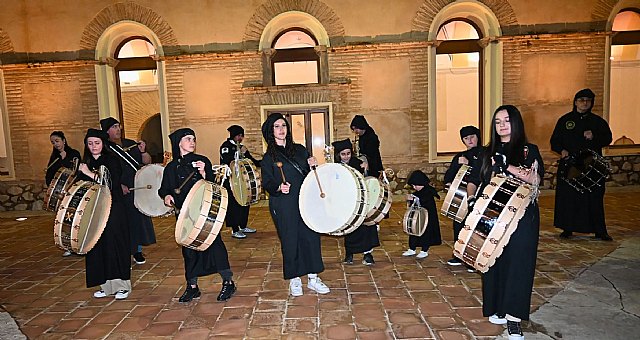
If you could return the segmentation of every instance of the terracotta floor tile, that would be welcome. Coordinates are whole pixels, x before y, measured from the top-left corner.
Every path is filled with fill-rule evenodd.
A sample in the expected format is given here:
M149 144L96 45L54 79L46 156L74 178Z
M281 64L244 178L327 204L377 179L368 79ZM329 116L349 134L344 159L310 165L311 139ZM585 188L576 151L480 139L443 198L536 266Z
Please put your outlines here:
M167 322L182 321L186 319L192 312L188 309L181 309L177 310L174 309L170 310L162 310L157 316L154 321L157 322Z
M297 318L312 317L316 317L318 316L318 312L315 306L298 306L292 305L287 308L286 314L285 318Z
M388 316L389 320L393 324L414 324L423 323L420 314L416 311L391 311Z
M37 316L28 322L27 325L32 326L49 326L57 324L61 319L65 317L66 313L52 313L44 312Z
M173 336L178 330L181 324L180 322L163 322L165 323L157 322L153 322L142 332L141 336L148 336L152 337L159 336Z
M72 332L74 333L85 325L86 325L89 319L64 319L60 321L53 327L52 332Z
M229 320L244 319L248 319L252 313L253 309L252 308L244 307L238 307L236 308L224 308L219 318L221 320Z
M251 322L251 327L256 328L260 326L269 326L282 325L284 317L284 312L277 311L275 312L268 312L254 313Z
M114 332L139 332L145 330L151 323L153 319L148 317L128 317L123 319L121 323L115 328Z
M211 336L233 336L244 335L246 332L248 324L248 321L243 319L236 319L234 320L226 320L223 322L218 322L211 330Z
M177 340L187 340L206 339L208 338L210 331L208 328L194 328L190 329L181 329L175 334L174 339Z
M355 329L353 325L343 324L344 325L321 326L320 333L320 337L324 339L348 340L356 338L356 333Z
M409 325L405 324L392 324L392 330L396 337L400 339L405 338L410 338L429 339L433 338L428 327L424 324L413 324Z
M437 331L437 334L441 340L468 340L473 339L473 336L466 330L445 330L441 331Z
M83 328L76 334L77 338L89 339L93 339L105 337L108 334L114 329L115 325L95 324L93 325L89 324Z
M162 306L152 306L138 305L129 313L129 317L146 317L153 318L162 310Z
M284 319L284 333L307 332L317 332L318 329L317 318L301 318L299 319Z
M363 340L389 340L394 339L393 335L389 332L381 331L376 331L368 332L358 331L356 332L358 339Z
M91 322L93 324L117 324L127 316L129 312L123 311L106 311L97 315Z
M255 327L251 326L247 330L246 337L249 339L281 339L281 334L282 322L275 326L259 326Z

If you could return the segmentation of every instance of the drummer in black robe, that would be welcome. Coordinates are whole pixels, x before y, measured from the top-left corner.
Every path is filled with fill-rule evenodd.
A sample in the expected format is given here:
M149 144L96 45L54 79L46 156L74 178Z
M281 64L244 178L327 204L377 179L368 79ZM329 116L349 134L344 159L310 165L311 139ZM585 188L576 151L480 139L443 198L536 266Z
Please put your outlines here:
M342 263L349 264L353 264L353 254L363 253L363 258L362 263L365 265L372 265L375 263L372 252L374 248L379 246L378 225L369 226L365 225L360 225L356 230L344 236L345 258ZM352 155L352 144L349 138L341 141L333 142L335 162L339 162L349 166L363 174L366 172L367 164Z
M401 255L406 256L411 256L415 255L418 259L427 258L430 246L442 244L438 215L438 211L436 207L435 198L440 198L436 189L430 185L430 180L425 173L420 170L416 170L411 173L406 183L411 186L417 191L406 196L410 204L413 199L417 198L421 207L425 208L428 212L428 220L426 229L421 236L409 235L409 248ZM420 252L416 252L418 247L422 248Z
M246 234L256 232L256 230L247 226L250 207L251 205L243 206L238 203L231 189L230 180L228 177L224 184L229 194L227 213L225 217L226 226L232 228L232 237L241 239L246 238ZM231 162L237 159L246 158L252 161L258 168L260 165L260 161L255 159L250 153L245 146L241 144L244 138L244 129L238 125L231 125L228 129L230 136L220 147L220 163L230 166ZM240 145L240 150L238 150L238 145ZM235 172L235 169L230 170Z
M603 200L605 192L605 179L603 178L598 182L599 186L594 186L591 192L587 191L580 193L562 178L563 174L570 165L571 161L582 151L591 150L602 156L602 148L612 143L612 133L609 126L605 120L591 111L594 105L595 95L590 89L583 89L576 93L573 104L573 110L560 118L555 127L550 141L552 150L561 155L559 162L556 188L554 218L554 225L558 228L563 230L559 237L566 238L572 237L573 232L586 233L595 233L595 237L607 241L613 241L612 237L607 233Z
M491 140L481 156L482 166L473 169L467 190L470 210L475 202L474 194L479 185L481 196L485 187L489 184L492 176L499 173L516 178L535 187L534 196L512 235L502 254L482 277L483 305L483 315L489 317L490 322L496 324L506 324L511 339L523 336L520 321L529 319L529 315L536 262L540 220L537 199L537 187L544 175L544 164L537 146L527 142L522 116L516 107L511 105L502 105L494 111L491 133Z
M87 288L100 285L101 289L93 294L95 298L102 298L114 295L116 300L127 299L132 289L130 280L131 268L129 249L129 233L127 221L124 214L123 197L120 187L121 169L119 160L105 146L109 137L105 132L95 129L88 129L84 142L85 146L83 161L79 166L77 179L82 180L100 182L100 167L105 166L107 170L105 177L102 182L109 187L111 194L111 206L108 219L105 228L96 244L85 256L86 284Z
M311 157L304 146L294 143L291 134L290 125L281 113L275 113L268 116L262 127L262 134L268 146L261 163L263 189L269 193L269 209L280 240L283 263L283 278L290 280L289 285L291 296L302 296L303 292L300 276L307 275L308 279L307 287L320 294L326 294L331 291L322 281L317 274L324 271L321 249L320 235L308 227L302 219L298 203L302 182L310 171L310 166L318 165L315 157Z
M53 131L50 135L50 141L53 146L53 149L50 156L46 170L45 179L46 186L49 186L58 170L62 167L70 169L74 172L77 170L77 167L81 160L81 157L79 152L69 146L63 132L61 131ZM63 252L63 257L69 256L73 253L67 250Z
M380 174L383 170L383 166L380 153L380 141L374 129L369 125L364 116L360 115L356 115L352 120L350 126L352 131L358 135L358 147L360 155L355 156L365 155L368 163L368 172L370 176L379 178Z
M135 206L135 190L128 190L135 187L135 177L136 173L144 165L142 161L142 153L138 147L138 143L132 140L121 137L121 127L119 122L111 116L100 121L101 128L109 135L108 147L120 160L122 169L121 188L124 195L124 203L130 227L131 253L136 264L145 264L146 260L142 252L142 247L157 243L153 224L151 218L141 213ZM149 190L147 189L138 189L141 190Z
M444 178L445 187L449 188L458 172L463 165L467 165L473 167L477 167L479 162L479 156L481 149L481 132L476 126L466 126L460 129L460 136L466 148L465 151L457 153L453 158L450 164L450 166L445 173ZM463 226L463 222L458 222L454 220L453 223L453 244L458 240L459 234ZM453 266L459 266L463 264L463 262L455 256L447 261L447 264ZM475 271L472 266L467 266L468 271L471 272Z
M166 206L175 206L175 213L177 217L189 192L196 182L202 179L213 182L214 176L211 162L207 157L194 153L196 146L195 132L188 128L181 128L169 135L171 141L173 158L164 169L162 183L158 193L164 201ZM232 279L233 277L228 258L228 253L220 233L205 251L199 251L182 246L182 252L185 269L186 287L185 291L179 299L180 302L188 302L201 295L197 282L199 277L215 273L219 273L222 279L222 286L217 301L225 301L231 298L236 290L236 286Z

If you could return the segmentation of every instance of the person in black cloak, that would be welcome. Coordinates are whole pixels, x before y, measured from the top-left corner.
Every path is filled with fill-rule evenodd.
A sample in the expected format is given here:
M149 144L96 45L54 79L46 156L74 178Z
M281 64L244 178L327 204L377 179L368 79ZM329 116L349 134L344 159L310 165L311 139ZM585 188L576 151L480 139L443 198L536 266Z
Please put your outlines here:
M114 295L116 300L127 299L132 289L130 280L131 268L129 249L129 233L127 221L124 215L123 197L120 187L121 168L118 159L105 147L108 137L103 131L95 129L88 129L84 141L85 146L84 150L83 163L79 164L77 179L97 182L101 182L99 171L101 166L105 166L107 170L106 180L102 181L108 185L111 192L111 206L107 223L99 239L95 245L85 256L86 284L88 288L100 285L101 289L94 293L94 297L99 298Z
M246 238L246 233L255 233L256 230L247 226L250 206L243 206L238 203L234 196L230 184L230 180L225 180L224 185L229 194L228 206L225 220L227 227L232 227L232 237L241 239ZM244 145L241 144L244 138L244 129L238 125L231 125L228 129L230 136L220 147L220 163L230 165L232 161L242 158L246 158L252 161L258 168L260 165L260 161L255 159ZM241 146L239 151L238 146ZM231 171L235 171L233 168Z
M532 290L536 264L540 219L536 192L504 249L502 254L482 277L483 305L483 315L489 317L490 322L496 324L507 324L510 339L522 339L523 335L520 321L529 319ZM479 196L495 174L501 174L518 179L537 187L544 175L544 164L537 146L527 142L523 119L518 109L511 105L504 105L497 108L493 115L490 141L481 156L482 165L472 170L467 190L470 210L475 202L474 192L480 187Z
M577 156L581 151L589 149L602 156L602 148L612 143L612 133L608 124L603 118L591 112L594 105L595 95L590 89L582 89L575 94L573 105L573 110L559 118L550 139L551 149L561 155L558 168L554 215L554 225L558 228L563 230L559 237L566 238L572 237L573 232L586 233L595 233L595 237L605 241L613 241L612 237L608 234L605 221L605 214L603 201L605 192L605 178L601 179L596 187L590 192L580 193L561 178L571 158Z
M166 206L175 206L175 213L177 217L189 192L196 182L202 179L209 181L214 181L214 175L211 162L207 157L194 153L196 146L196 139L195 132L188 128L180 128L169 135L171 143L173 159L168 163L163 172L162 184L158 191L159 196L163 199ZM217 297L217 301L225 301L231 298L236 290L236 286L232 279L233 277L228 258L228 253L220 233L205 251L199 251L182 246L182 252L185 268L186 288L178 302L187 302L199 297L201 293L197 284L198 277L219 273L223 281L220 293ZM177 187L181 189L176 192Z
M460 136L466 148L465 151L457 153L453 158L449 167L445 173L444 178L445 187L449 188L462 165L468 165L472 167L477 167L479 164L479 156L482 148L481 145L481 133L479 129L474 126L466 126L460 129ZM453 224L453 242L455 243L458 239L459 234L463 226L463 223L454 221ZM447 264L453 266L459 266L463 264L463 262L455 256L447 261ZM467 266L467 270L470 272L474 272L473 267Z
M46 170L45 179L46 186L49 186L58 170L62 167L68 168L75 172L80 161L82 160L79 152L68 145L64 133L61 131L53 131L50 135L50 141L53 147ZM72 254L69 250L63 252L63 257L69 256Z
M358 146L360 154L365 155L368 163L368 171L370 176L376 177L380 177L380 174L383 170L380 152L380 142L378 137L374 130L367 122L364 116L360 115L356 115L352 120L350 126L352 131L358 135Z
M135 197L135 191L128 189L135 187L135 173L143 167L142 158L142 154L135 141L121 137L121 125L113 116L100 120L101 129L108 134L109 138L107 146L112 153L117 156L121 163L122 172L121 187L124 197L124 204L129 224L131 244L131 253L136 264L145 264L146 260L142 252L142 247L156 243L156 239L154 227L151 218L143 214L136 208L134 203Z
M407 195L408 202L418 197L420 206L428 210L428 224L426 229L422 236L409 235L409 249L402 253L402 256L411 256L415 255L417 259L427 258L430 246L442 244L438 215L438 211L435 202L435 198L440 198L436 189L430 185L430 180L425 173L420 170L416 170L411 173L406 183L412 186L416 191L412 194ZM416 251L417 247L421 247L421 251L416 255Z
M320 235L308 227L304 222L300 214L298 199L303 181L310 171L310 166L317 166L317 161L315 157L311 157L305 147L293 142L289 124L283 115L279 113L275 113L268 116L262 126L262 134L267 144L267 149L261 162L262 178L262 185L265 191L269 193L269 209L280 240L283 263L283 278L290 280L289 287L291 296L302 296L303 292L300 276L307 275L308 279L307 288L321 294L326 294L331 291L322 281L317 274L325 270L322 258Z
M374 247L379 247L378 225L371 226L361 225L354 231L344 236L345 257L342 263L349 264L353 264L353 255L357 253L364 253L362 263L365 265L372 265L375 263L372 252ZM352 155L352 144L350 139L337 141L332 143L334 150L334 158L336 163L342 163L351 167L364 174L368 165Z

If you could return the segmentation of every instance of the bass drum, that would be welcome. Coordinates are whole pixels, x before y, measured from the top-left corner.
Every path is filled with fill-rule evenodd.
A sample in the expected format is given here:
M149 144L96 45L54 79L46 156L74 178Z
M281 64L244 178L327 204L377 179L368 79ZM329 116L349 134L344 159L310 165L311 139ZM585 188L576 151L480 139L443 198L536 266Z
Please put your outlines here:
M466 165L462 165L450 186L441 208L441 214L458 222L462 222L468 213L467 192L468 177L473 167Z
M419 202L416 197L413 202L408 208L404 215L403 222L403 231L409 235L416 236L422 236L426 230L428 225L428 211L424 208L419 205Z
M364 177L356 170L346 165L339 163L326 163L316 167L316 174L309 173L304 180L301 187L299 199L300 213L303 220L309 228L319 233L341 236L355 231L362 223L366 217L368 209L368 193ZM319 180L324 196L322 198L318 182Z
M47 190L44 198L44 202L43 209L49 211L56 212L58 209L67 191L73 182L75 178L75 174L73 170L64 167L60 167L54 176Z
M483 273L487 272L501 254L508 243L511 236L516 229L519 221L525 213L527 207L531 201L534 190L532 186L517 179L500 175L495 175L484 189L466 220L464 226L454 247L454 255Z
M384 184L381 180L375 177L369 176L364 178L365 180L368 192L368 205L369 209L363 224L369 226L374 226L384 219L385 215L389 212L392 201L389 186Z
M199 251L204 251L212 244L220 232L225 219L228 203L228 194L225 188L217 184L201 179L195 183L189 192L183 204L177 219L175 231L175 238L177 243L182 246Z
M260 174L253 162L249 159L239 159L236 163L235 159L230 163L229 167L231 171L230 186L235 199L240 205L245 206L257 203L259 201L261 190L261 185Z
M86 254L95 246L102 234L106 226L109 216L111 205L112 204L110 191L107 186L102 186L93 182L80 180L70 187L62 201L54 223L54 241L57 246L63 249L79 254Z
M149 164L144 166L136 172L134 182L135 187L134 200L134 205L141 213L150 217L159 217L166 216L172 213L173 209L164 205L164 200L159 197L158 192L162 182L164 167L160 164Z
M604 185L605 180L609 177L610 171L609 165L604 158L593 150L586 149L581 151L576 155L559 161L559 177L581 193L587 192L591 192L597 187Z

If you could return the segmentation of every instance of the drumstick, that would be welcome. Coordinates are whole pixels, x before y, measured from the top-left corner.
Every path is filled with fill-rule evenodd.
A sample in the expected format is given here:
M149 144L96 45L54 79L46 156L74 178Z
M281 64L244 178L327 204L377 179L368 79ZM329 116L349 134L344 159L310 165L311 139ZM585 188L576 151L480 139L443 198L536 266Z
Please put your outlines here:
M57 158L49 164L44 170L45 173L49 168L50 168L58 161L61 159L59 158Z
M142 189L152 189L152 185L148 185L139 187L128 188L130 191Z
M313 166L312 168L318 185L320 192L320 197L323 198L326 196L322 189L318 175L316 170L317 166Z
M181 184L179 187L174 190L174 191L178 196L180 193L182 188L193 176L196 172L197 171L192 171L187 177Z
M281 162L275 162L276 165L279 169L281 174L282 180L282 184L286 184L286 179L284 174L283 171L282 166L283 168L283 163Z

